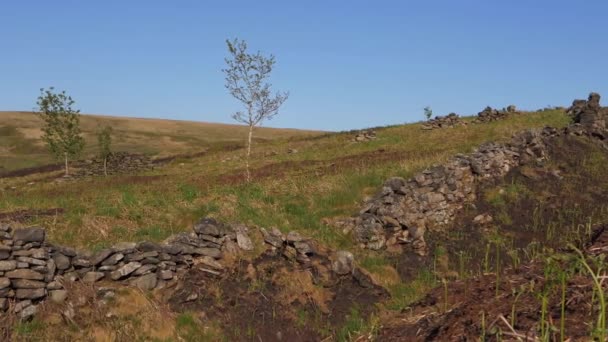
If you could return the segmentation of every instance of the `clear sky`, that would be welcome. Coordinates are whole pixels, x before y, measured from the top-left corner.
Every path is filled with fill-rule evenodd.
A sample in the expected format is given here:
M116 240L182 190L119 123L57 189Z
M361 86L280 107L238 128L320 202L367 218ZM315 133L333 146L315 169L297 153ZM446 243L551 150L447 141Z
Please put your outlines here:
M106 0L102 1L64 0L0 0L0 110L32 110L40 87L54 86L71 94L82 112L220 122L231 122L230 114L241 107L225 90L222 69L226 55L225 38L238 37L247 40L251 49L276 54L277 62L272 82L277 90L290 90L291 95L278 116L265 125L270 126L340 130L416 121L423 118L423 106L431 106L436 114L475 114L487 105L499 108L513 103L522 108L535 109L551 105L568 105L573 98L584 98L591 91L608 94L608 0L559 0L331 1L262 1L202 1Z

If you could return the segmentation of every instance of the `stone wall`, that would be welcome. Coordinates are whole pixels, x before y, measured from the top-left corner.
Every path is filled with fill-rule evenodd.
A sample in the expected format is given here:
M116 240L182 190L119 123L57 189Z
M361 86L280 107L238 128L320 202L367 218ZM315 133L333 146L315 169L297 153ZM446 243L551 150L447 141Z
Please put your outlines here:
M154 167L154 163L151 158L142 154L135 154L124 152L117 152L110 155L107 161L107 172L110 176L111 174L130 173L150 169ZM96 158L76 163L74 166L78 169L71 175L74 177L95 176L104 175L104 162L101 158Z
M596 128L602 124L607 113L599 105L599 95L592 95L578 118L578 122L563 130L548 127L541 130L528 130L514 136L508 144L487 143L470 154L458 155L446 164L433 167L418 174L408 180L401 178L391 178L386 181L378 194L364 205L358 216L353 219L351 223L354 237L361 247L375 250L398 244L409 244L417 254L424 255L428 252L424 237L427 230L439 229L453 221L455 215L465 204L474 202L478 185L484 181L502 178L514 167L541 161L546 158L547 150L546 141L556 136L568 134L600 136Z
M0 312L10 310L25 319L34 315L37 310L37 303L47 298L57 302L63 302L69 294L65 287L66 282L80 281L93 284L99 282L115 282L148 290L162 288L182 275L193 265L206 272L220 275L225 266L222 262L224 256L254 249L250 229L242 225L228 225L206 217L194 225L193 232L176 234L160 244L151 242L121 243L94 253L51 244L46 241L45 230L39 227L12 229L10 224L0 224ZM285 235L276 229L267 230L260 228L265 244L271 253L279 253L302 264L307 264L315 251L314 243L295 232ZM352 253L340 252L332 264L335 274L342 275L353 270Z
M423 123L422 128L426 130L438 129L443 128L448 128L460 126L466 126L466 122L461 119L456 113L451 113L445 116L438 116Z
M494 109L488 106L483 111L479 112L473 122L476 123L482 123L495 121L504 119L513 114L518 113L514 105L511 105L506 108L500 110Z

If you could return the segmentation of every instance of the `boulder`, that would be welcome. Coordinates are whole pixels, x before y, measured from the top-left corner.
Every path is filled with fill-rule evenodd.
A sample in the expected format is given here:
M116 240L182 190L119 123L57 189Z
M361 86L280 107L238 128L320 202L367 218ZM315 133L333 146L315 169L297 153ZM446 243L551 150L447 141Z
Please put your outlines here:
M333 272L339 275L344 275L351 274L354 269L354 257L352 253L347 251L337 251L332 262L332 268Z

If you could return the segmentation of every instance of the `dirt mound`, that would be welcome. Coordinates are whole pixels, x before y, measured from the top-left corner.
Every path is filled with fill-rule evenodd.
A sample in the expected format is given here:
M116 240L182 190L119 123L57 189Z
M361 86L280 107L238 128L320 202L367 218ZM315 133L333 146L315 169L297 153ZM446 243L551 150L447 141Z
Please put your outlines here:
M268 253L251 262L241 261L235 269L221 275L195 268L184 277L184 281L175 290L169 301L172 310L178 312L194 312L204 320L210 320L218 324L229 339L236 341L246 340L279 341L318 341L329 336L337 336L346 337L349 332L346 326L354 321L359 324L376 311L374 304L388 298L387 292L371 282L369 277L356 269L354 275L338 276L330 271L332 266L328 258L317 255L311 257L309 268L298 263L289 261L281 255Z
M453 282L447 288L437 288L403 314L385 325L378 338L383 341L467 341L480 339L487 341L514 340L528 341L545 340L588 340L593 336L599 336L592 325L582 322L595 322L599 314L594 303L597 299L595 284L576 253L558 255L543 261L537 261L509 271L499 277L493 274L469 280ZM589 256L586 261L595 268L594 262L599 261L592 256L608 249L608 231L603 226L587 251Z

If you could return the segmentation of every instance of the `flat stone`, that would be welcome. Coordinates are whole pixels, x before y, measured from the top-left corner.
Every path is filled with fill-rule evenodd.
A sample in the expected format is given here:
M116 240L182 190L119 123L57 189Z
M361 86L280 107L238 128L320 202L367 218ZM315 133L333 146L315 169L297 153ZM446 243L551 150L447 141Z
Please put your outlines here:
M253 243L247 234L243 232L238 231L236 234L236 238L238 246L242 249L248 251L250 251L254 249Z
M25 279L13 279L11 282L13 288L22 289L35 289L46 288L47 284L45 282L33 280Z
M21 241L25 243L32 242L44 242L45 238L45 229L38 227L32 227L30 228L22 228L16 229L13 233L13 239L16 241Z
M68 291L64 290L53 290L55 291L50 291L49 296L51 301L56 302L54 303L60 304L64 303L67 298L68 294Z
M36 299L41 298L46 296L46 289L42 288L39 288L35 289L17 289L15 292L15 298L20 299Z
M124 258L124 254L120 253L116 253L105 259L101 264L104 266L111 266L115 265Z
M112 280L118 280L129 275L142 266L142 264L138 262L130 262L110 274Z
M299 233L295 231L292 231L288 233L286 237L286 241L291 243L296 242L302 241L303 239L303 238Z
M23 279L38 280L42 280L44 279L44 275L42 274L29 269L18 269L8 272L5 273L5 276L11 279Z
M94 283L98 281L104 277L105 275L104 273L100 272L88 272L82 277L82 281L88 283Z
M4 277L0 277L0 290L3 289L8 288L11 284L11 282L9 278Z
M0 271L3 272L11 271L17 268L17 262L13 260L2 260L4 261L0 261Z
M155 288L158 280L156 274L150 273L149 273L133 279L131 282L131 285L135 286L141 289L142 290L151 290Z
M36 259L29 257L17 257L17 261L27 263L31 265L41 266L45 266L46 264L47 263L43 260Z
M196 248L194 249L192 254L208 256L217 259L221 258L221 252L219 249L215 248L208 248L202 247L204 248Z
M81 256L77 256L72 259L72 265L76 267L83 268L91 267L91 265L90 260L89 260L86 258Z
M137 244L136 243L128 242L120 242L113 246L112 248L115 252L125 254L129 254L135 252Z
M153 272L158 268L158 266L153 264L148 264L144 265L135 271L133 273L134 276L138 276Z
M92 266L96 266L103 262L106 259L113 253L113 249L103 249L93 255L90 259L90 265Z

